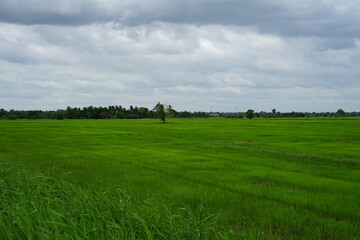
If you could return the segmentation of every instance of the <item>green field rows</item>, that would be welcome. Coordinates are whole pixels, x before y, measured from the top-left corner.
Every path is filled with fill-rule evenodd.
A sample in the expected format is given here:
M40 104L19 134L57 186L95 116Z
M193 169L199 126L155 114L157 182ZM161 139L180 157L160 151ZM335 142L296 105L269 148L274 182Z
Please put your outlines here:
M0 162L27 167L29 171L42 172L58 179L96 190L104 188L119 187L125 192L141 200L151 199L156 204L166 204L171 208L172 204L178 203L190 206L195 212L202 206L210 216L213 212L219 216L217 224L220 228L233 230L248 236L255 232L261 233L257 238L304 239L360 239L360 118L254 119L231 119L211 118L209 119L171 119L167 125L152 119L140 120L38 120L0 121Z

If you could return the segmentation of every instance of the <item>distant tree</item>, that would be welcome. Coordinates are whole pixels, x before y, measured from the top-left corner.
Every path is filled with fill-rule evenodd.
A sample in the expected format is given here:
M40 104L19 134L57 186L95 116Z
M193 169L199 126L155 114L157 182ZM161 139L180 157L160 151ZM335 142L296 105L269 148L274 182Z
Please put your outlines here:
M173 109L171 105L167 105L166 107L165 105L165 111L166 117L170 117L170 118L175 116L176 111Z
M108 116L105 110L103 110L100 114L100 119L107 119L108 117Z
M7 111L4 109L0 109L0 119L5 118L6 118L7 114Z
M246 112L246 117L250 119L252 119L254 116L254 110L250 109L249 108Z
M274 115L276 113L276 109L273 109L272 112Z
M126 118L126 116L124 112L119 112L121 111L117 112L116 117L118 119L122 119Z
M148 108L142 107L141 106L138 110L138 114L143 118L145 118L149 116L149 112Z
M157 118L159 118L164 124L166 121L166 114L164 105L158 102L155 106L153 110L155 113Z
M340 116L344 116L345 115L345 111L341 109L338 109L336 113L336 114Z
M53 117L54 119L63 120L65 116L65 114L63 110L58 110L54 112Z
M28 110L28 118L31 119L37 119L41 118L41 111L30 110L29 112Z

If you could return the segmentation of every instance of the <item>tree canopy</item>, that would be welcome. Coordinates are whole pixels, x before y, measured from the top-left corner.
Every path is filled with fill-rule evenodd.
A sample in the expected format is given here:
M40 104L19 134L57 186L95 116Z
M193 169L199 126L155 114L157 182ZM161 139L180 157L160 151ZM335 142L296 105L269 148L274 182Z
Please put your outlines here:
M248 109L246 113L246 117L250 119L254 118L254 110L250 109Z
M166 121L166 114L164 105L158 102L155 106L153 110L155 113L158 119L159 118L164 124Z

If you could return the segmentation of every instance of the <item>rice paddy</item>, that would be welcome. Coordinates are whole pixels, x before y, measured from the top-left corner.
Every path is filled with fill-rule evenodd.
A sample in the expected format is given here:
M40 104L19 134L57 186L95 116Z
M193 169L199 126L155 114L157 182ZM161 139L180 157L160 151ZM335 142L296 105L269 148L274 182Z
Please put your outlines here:
M360 239L360 118L246 119L210 118L206 119L172 119L165 125L154 119L130 120L30 120L0 121L0 157L1 167L0 223L1 239L19 238L66 238L81 239L85 238L144 239ZM121 218L121 204L114 204L121 198L123 203L128 197L132 199L128 217ZM62 197L42 193L48 188L48 178L57 184ZM30 220L35 209L39 218ZM96 214L96 209L101 209L104 214ZM8 189L18 189L18 195ZM102 192L109 192L110 197L104 196ZM174 221L175 216L180 216L178 221ZM41 189L34 192L28 189Z

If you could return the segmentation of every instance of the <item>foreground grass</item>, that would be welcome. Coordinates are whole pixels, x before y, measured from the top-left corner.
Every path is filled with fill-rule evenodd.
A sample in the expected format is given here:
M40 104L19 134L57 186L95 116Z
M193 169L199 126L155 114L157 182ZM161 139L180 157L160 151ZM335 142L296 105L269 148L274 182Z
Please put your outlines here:
M249 236L234 233L220 228L217 222L218 214L206 215L205 209L201 208L195 213L186 205L175 204L170 208L165 204L155 204L150 200L140 201L126 195L119 189L105 189L101 192L89 189L58 179L38 173L34 174L23 170L18 167L12 167L7 164L0 163L0 239L246 239L257 238L261 235L255 232Z
M20 164L36 172L50 173L55 179L75 184L91 191L103 192L104 187L110 189L118 186L141 202L153 197L152 203L156 206L166 206L173 213L179 210L172 203L183 203L188 210L199 215L199 209L206 209L206 216L216 213L216 225L222 228L240 232L249 237L257 230L269 238L292 239L360 239L360 118L306 118L300 119L184 119L174 119L168 124L160 124L155 120L129 120L1 121L0 126L0 160L6 162ZM96 181L99 177L103 182Z

